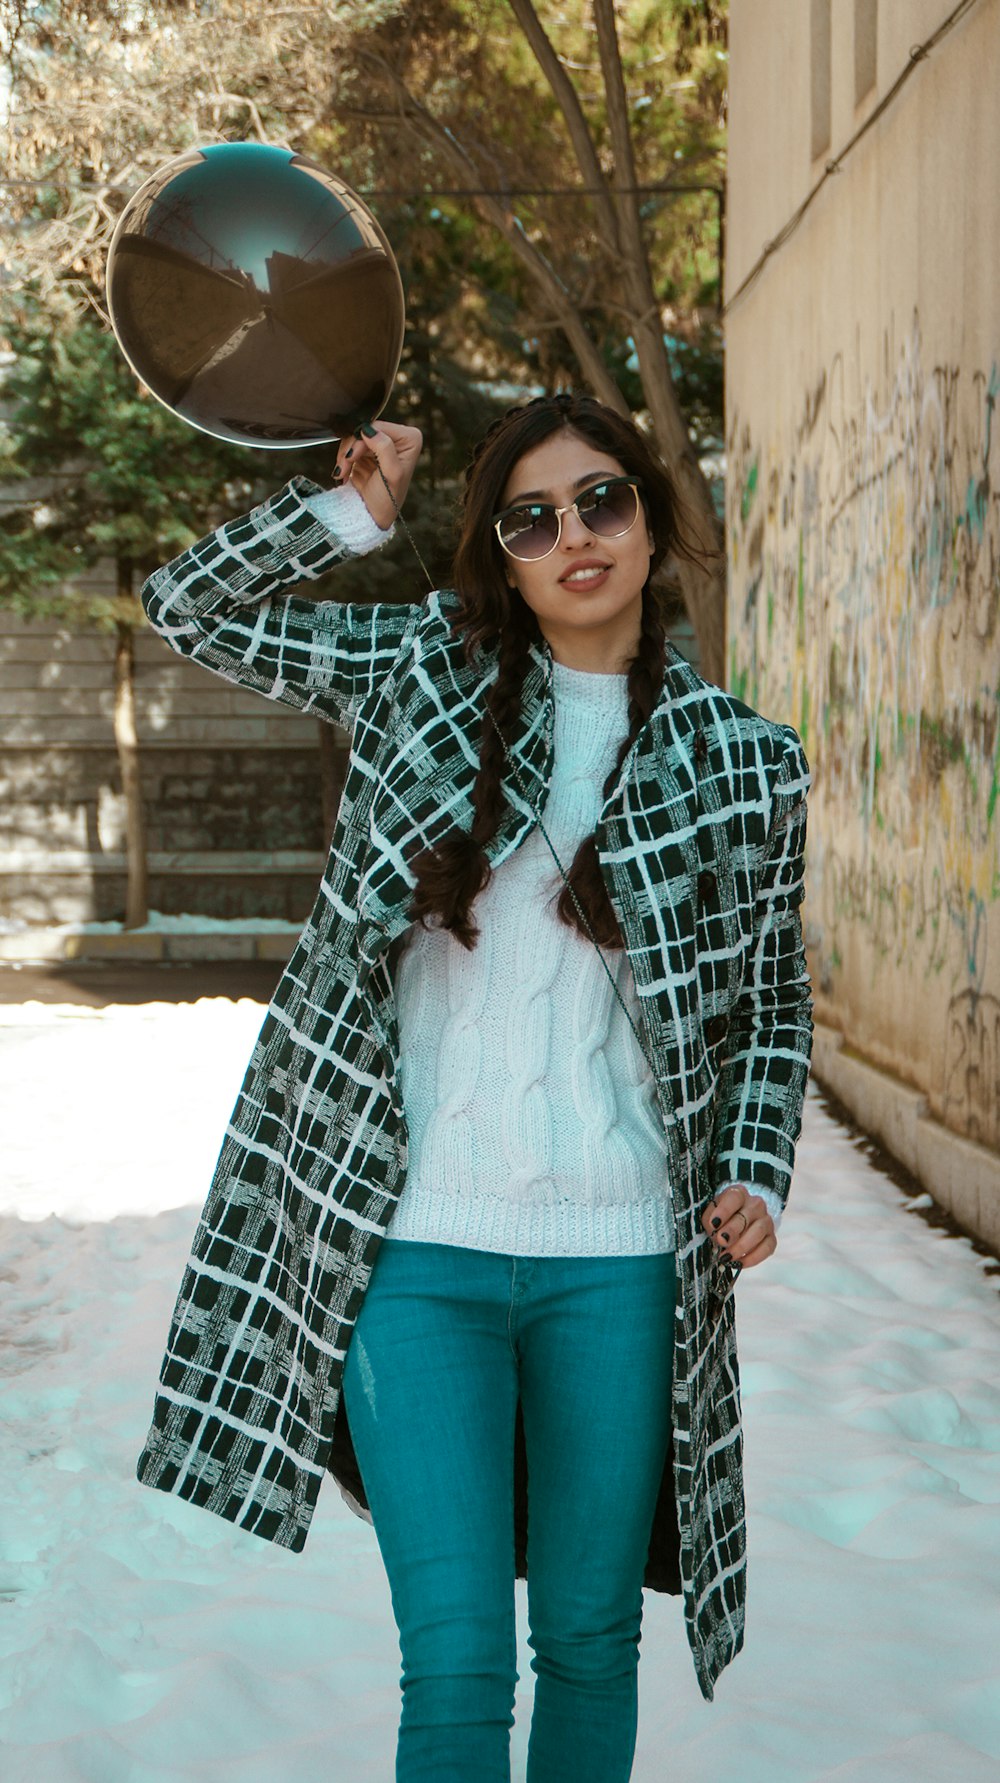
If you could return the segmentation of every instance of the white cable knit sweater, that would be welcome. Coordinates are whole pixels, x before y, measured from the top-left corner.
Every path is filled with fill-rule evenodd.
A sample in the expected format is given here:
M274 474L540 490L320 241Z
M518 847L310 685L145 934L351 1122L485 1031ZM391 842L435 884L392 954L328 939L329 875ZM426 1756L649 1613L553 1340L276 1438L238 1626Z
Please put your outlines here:
M395 968L401 1086L408 1133L408 1172L389 1236L522 1255L639 1255L671 1251L674 1235L666 1144L649 1069L591 940L559 920L554 911L562 880L538 827L494 873L472 908L481 936L471 954L445 930L412 924ZM575 670L553 659L555 717L553 774L541 820L567 873L579 842L595 828L606 778L627 728L627 676ZM386 540L355 491L347 487L308 498L317 517L359 554ZM631 966L623 950L603 953L637 1028L641 1030ZM777 1227L782 1211L777 1195L763 1196Z
M396 970L401 1086L409 1136L408 1176L388 1235L525 1255L607 1255L656 1253L673 1249L673 1219L665 1162L667 1150L648 1067L591 940L559 920L554 909L562 881L538 828L499 866L473 907L481 938L470 954L446 930L413 924ZM555 745L553 778L542 818L556 852L567 871L580 841L592 832L600 810L603 785L627 729L627 676L579 671L554 661ZM605 958L639 1028L635 990L627 954L605 950Z

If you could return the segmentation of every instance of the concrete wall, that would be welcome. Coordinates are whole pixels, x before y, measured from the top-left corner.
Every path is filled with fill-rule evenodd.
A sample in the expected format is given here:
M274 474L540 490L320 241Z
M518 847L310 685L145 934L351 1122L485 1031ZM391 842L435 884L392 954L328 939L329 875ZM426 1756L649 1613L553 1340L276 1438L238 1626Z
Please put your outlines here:
M1000 237L1000 0L981 0L929 51L855 147L846 145L953 8L950 0L732 0L726 295L730 687L765 712L799 727L814 771L805 920L819 1018L863 1057L921 1095L932 1120L992 1151L1000 1145L1000 871L997 800L1000 783L1000 446L995 411L1000 379L1000 294L994 245ZM786 230L829 161L845 159L745 290L739 290L767 245Z

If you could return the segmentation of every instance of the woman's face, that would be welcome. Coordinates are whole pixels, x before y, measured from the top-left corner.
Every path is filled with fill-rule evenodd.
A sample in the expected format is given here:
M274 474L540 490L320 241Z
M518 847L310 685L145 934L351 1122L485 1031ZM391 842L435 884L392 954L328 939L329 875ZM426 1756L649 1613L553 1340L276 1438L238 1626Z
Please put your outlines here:
M533 611L557 661L590 672L624 673L637 648L641 631L642 589L647 577L653 544L641 505L630 531L612 539L595 536L572 511L563 515L559 544L546 558L524 563L504 552L505 574ZM565 427L523 455L513 468L499 503L503 509L523 500L543 500L563 508L602 477L627 475L621 463Z

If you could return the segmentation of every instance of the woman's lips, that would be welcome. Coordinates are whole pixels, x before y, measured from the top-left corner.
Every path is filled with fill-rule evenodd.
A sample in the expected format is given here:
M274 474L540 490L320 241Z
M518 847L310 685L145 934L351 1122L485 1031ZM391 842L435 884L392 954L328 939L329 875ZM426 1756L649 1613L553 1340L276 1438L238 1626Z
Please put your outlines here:
M602 585L610 573L610 566L596 566L592 571L588 571L587 575L574 575L570 572L565 576L560 578L560 585L572 591L586 593Z

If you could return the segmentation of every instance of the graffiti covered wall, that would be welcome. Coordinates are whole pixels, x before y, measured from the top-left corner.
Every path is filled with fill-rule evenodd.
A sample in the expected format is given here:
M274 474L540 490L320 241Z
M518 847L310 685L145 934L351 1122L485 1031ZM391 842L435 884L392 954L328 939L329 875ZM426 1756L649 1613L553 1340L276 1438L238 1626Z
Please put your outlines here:
M767 290L748 296L728 337L727 499L730 575L728 686L750 704L799 728L813 771L805 921L818 1017L843 1031L847 1043L924 1092L937 1119L974 1140L1000 1149L1000 635L1000 460L996 408L1000 377L1000 297L975 285L981 246L968 233L990 225L967 200L969 168L944 155L937 194L932 220L917 157L907 158L905 133L927 128L927 116L899 119L901 141L886 127L880 142L834 192ZM900 191L891 229L914 242L881 259L879 233L889 168ZM974 37L951 49L954 57L977 57ZM762 379L758 362L771 352L773 376ZM872 277L857 278L867 256Z

